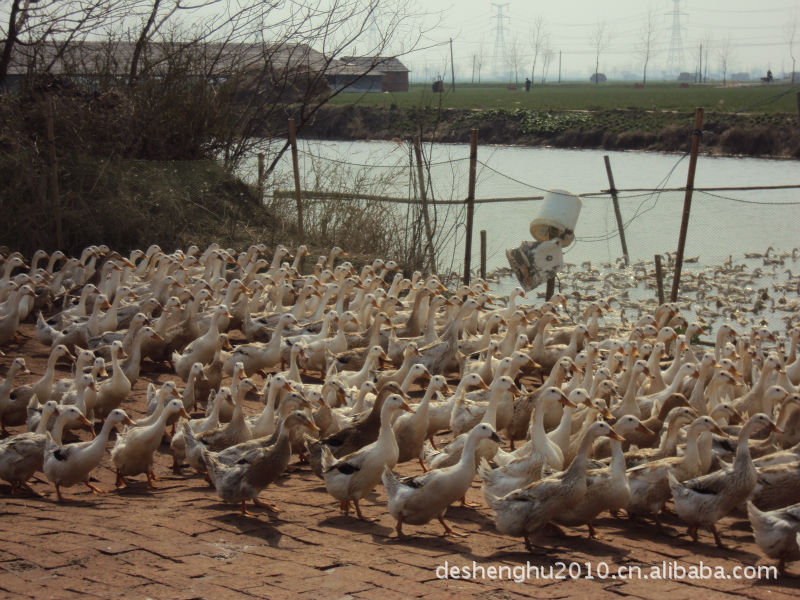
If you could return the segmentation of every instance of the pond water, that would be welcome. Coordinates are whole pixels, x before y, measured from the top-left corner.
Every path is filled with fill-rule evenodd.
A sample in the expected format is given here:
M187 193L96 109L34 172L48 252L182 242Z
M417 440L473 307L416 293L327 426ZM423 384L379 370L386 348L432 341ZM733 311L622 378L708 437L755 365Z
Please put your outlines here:
M669 154L479 146L476 198L537 196L550 189L562 189L578 195L609 189L602 156L609 155L617 189L679 187L685 185L689 161L688 156ZM719 263L731 254L763 251L769 246L789 249L800 244L796 230L800 220L800 190L694 192L685 256L699 256L703 264ZM620 193L620 206L631 260L652 259L654 254L676 250L684 197L683 192ZM694 187L770 186L800 184L800 168L796 161L737 158L699 157ZM504 250L530 238L529 223L537 214L539 201L476 204L473 248L477 249L478 230L487 230L488 270L506 265ZM584 199L576 230L576 241L567 251L567 262L611 261L622 255L612 204L608 196ZM408 147L390 142L337 142L301 141L301 170L308 172L314 156L354 165L372 165L372 170L408 169ZM432 163L431 174L435 197L440 200L464 199L467 192L469 146L441 144L425 148ZM408 185L384 192L408 198ZM453 242L456 250L463 248L463 233ZM281 168L291 168L288 159Z
M479 146L476 199L539 196L547 189L563 189L575 194L590 194L609 188L603 157L609 155L617 188L675 188L685 185L689 163L688 155L672 154L510 147ZM730 256L740 263L746 253L763 253L769 246L787 252L800 245L800 189L779 190L696 192L693 196L685 256L699 260L683 270L721 264ZM652 261L655 254L676 251L684 199L684 192L620 192L620 205L631 261ZM479 229L487 231L487 271L508 266L504 251L530 239L529 224L542 204L536 200L475 205L472 267L477 273L479 257ZM743 158L714 158L700 155L696 169L695 188L800 185L800 170L796 161ZM339 168L366 169L373 173L404 168L410 175L408 146L391 142L345 142L301 141L301 178L314 171L313 163L337 161ZM579 265L589 260L595 265L612 262L622 255L612 203L609 196L584 197L575 233L576 241L565 251L565 261ZM469 145L425 145L426 155L431 162L430 175L434 197L438 200L464 199L467 194ZM464 226L458 225L455 235L440 253L439 270L463 271ZM800 262L790 260L753 281L754 288L788 276L784 269L800 268ZM396 178L394 187L381 193L409 198L411 186L404 177ZM517 283L508 277L497 284L498 293L506 293ZM290 173L291 163L287 158L281 168ZM759 258L748 263L754 269L762 264ZM463 210L454 219L463 224Z

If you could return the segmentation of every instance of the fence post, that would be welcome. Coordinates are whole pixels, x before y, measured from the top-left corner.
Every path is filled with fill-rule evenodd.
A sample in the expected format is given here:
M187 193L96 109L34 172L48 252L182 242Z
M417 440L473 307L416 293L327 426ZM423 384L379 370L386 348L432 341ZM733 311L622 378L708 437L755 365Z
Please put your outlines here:
M298 155L295 125L294 119L290 117L289 122L289 139L291 147L295 188L295 195L297 207L298 229L298 243L302 244L304 240L303 219L303 208L302 203L300 179Z
M59 249L63 248L62 219L58 177L58 170L54 126L54 114L53 99L51 95L47 94L45 101L46 137L48 148L48 154L50 166L49 179L49 193L55 222L56 232L56 247Z
M680 277L681 273L690 212L694 181L699 147L702 130L704 109L699 106L696 110L692 140L690 160L688 172L682 219L677 251L674 278L672 283L671 302L676 302L680 285Z
M657 287L657 293L659 305L664 304L663 274L662 267L662 259L660 254L655 254L655 271Z
M470 284L471 255L472 249L472 237L474 213L475 185L477 161L477 143L478 129L472 129L470 136L470 150L469 181L467 203L465 250L464 273L464 285Z
M265 168L265 153L261 152L258 155L258 166L257 189L258 196L260 202L263 202L264 190Z
M614 181L609 158L608 155L604 155L604 162L610 187L610 191L612 198L622 249L626 267L629 266L629 256L620 209L618 201L618 196Z
M480 274L481 278L485 280L486 276L486 263L487 259L486 254L486 243L487 239L486 230L483 228L480 232Z
M422 204L423 219L426 233L426 247L428 255L430 268L431 272L436 272L436 265L434 248L433 243L433 235L428 210L426 188L424 176L421 149L421 140L419 137L414 139L414 149L417 162L418 180L420 197Z

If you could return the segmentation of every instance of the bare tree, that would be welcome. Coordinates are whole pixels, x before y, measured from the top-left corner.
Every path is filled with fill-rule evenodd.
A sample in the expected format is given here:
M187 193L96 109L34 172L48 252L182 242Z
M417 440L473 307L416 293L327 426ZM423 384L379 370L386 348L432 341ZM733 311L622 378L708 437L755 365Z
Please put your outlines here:
M301 0L289 3L279 0L62 0L14 0L0 8L0 86L13 65L15 73L75 75L73 83L101 75L97 62L106 64L109 86L128 81L131 93L139 96L150 110L166 101L170 93L193 88L186 101L208 100L202 109L205 129L196 129L195 136L212 136L203 145L215 156L222 156L227 167L233 169L259 138L285 139L285 132L271 128L285 126L287 113L294 117L298 132L315 118L316 112L343 88L329 89L327 78L342 68L339 59L355 55L355 45L369 39L367 59L358 63L356 79L369 76L394 57L401 57L415 48L426 31L405 0ZM284 140L270 156L268 175L289 146ZM185 120L202 108L193 103L174 115ZM85 57L89 46L93 46L91 62ZM142 138L148 134L141 128L133 129ZM85 71L77 72L83 62ZM89 70L85 63L94 62Z
M543 84L545 83L551 62L555 55L555 52L548 46L544 46L542 52L543 62L542 60L541 78L540 83Z
M595 84L599 83L599 67L600 57L602 53L607 47L610 40L610 36L607 32L605 21L599 21L594 28L591 39L595 58L594 80Z
M530 42L533 55L531 67L531 80L534 81L536 69L538 59L546 45L549 37L549 35L544 26L544 18L541 16L537 16L532 27Z
M701 80L704 84L708 81L709 59L710 51L712 44L712 38L710 32L706 32L702 44L702 59L703 63L701 76Z
M654 5L651 5L648 10L645 16L645 21L641 30L639 41L637 45L637 51L642 61L643 76L642 81L643 85L646 85L648 63L655 53L655 46L658 34L658 14Z
M0 54L0 86L5 84L11 64L22 62L16 55L23 55L26 67L39 71L49 71L71 45L84 41L91 33L117 26L131 13L135 0L73 0L69 1L51 0L12 0L9 6L0 8L0 15L9 10L4 20L5 24L0 30L2 50Z
M473 57L474 62L473 69L474 67L473 79L474 81L474 73L477 72L477 81L480 85L481 79L481 72L484 61L484 47L482 43L481 43L476 54Z
M728 35L720 44L717 50L717 57L719 62L719 66L722 76L724 86L726 84L727 72L729 68L732 52L730 38Z

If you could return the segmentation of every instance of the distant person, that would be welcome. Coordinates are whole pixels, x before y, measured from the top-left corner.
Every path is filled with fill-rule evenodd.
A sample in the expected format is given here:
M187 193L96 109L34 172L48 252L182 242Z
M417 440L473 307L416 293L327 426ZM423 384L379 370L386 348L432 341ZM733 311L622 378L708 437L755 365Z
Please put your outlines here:
M525 83L525 91L528 92L530 91L531 85L531 80L528 78L526 78Z

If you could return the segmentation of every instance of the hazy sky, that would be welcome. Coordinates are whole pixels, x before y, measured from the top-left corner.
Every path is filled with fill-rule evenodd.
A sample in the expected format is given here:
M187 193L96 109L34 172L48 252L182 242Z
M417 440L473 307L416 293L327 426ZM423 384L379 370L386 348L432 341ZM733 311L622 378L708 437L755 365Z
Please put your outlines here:
M528 0L508 0L504 3L503 36L507 56L516 38L524 76L530 73L533 54L531 40L535 22L539 16L549 36L549 46L554 52L548 71L548 81L558 77L558 54L561 50L562 76L572 79L584 79L594 72L594 41L598 23L604 23L607 41L600 57L600 71L619 78L624 72L640 75L642 60L637 50L650 7L656 14L657 30L653 56L648 71L654 77L666 68L673 32L674 0L611 0L604 2L593 0L560 0L547 2ZM770 67L777 78L792 69L787 30L793 21L800 21L800 0L680 0L680 33L683 49L682 71L694 72L697 67L700 43L704 43L709 75L719 70L722 50L728 42L728 74L739 72L765 73ZM454 61L458 79L472 77L473 56L483 56L482 76L486 79L493 64L497 37L498 11L488 0L428 0L424 4L429 11L439 11L441 25L429 34L426 43L444 42L442 46L404 58L404 62L412 71L412 79L431 79L437 72L449 72L449 37L453 38ZM795 44L795 57L800 53L800 24ZM541 57L535 79L541 78Z

